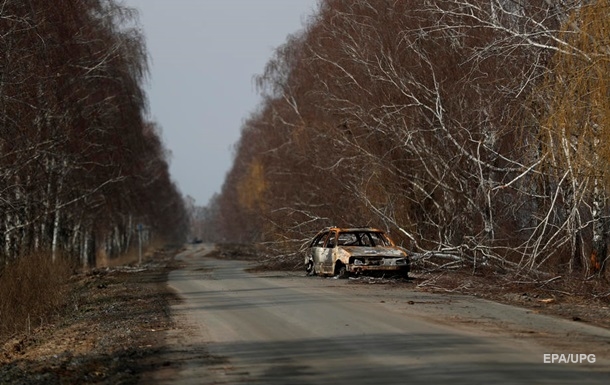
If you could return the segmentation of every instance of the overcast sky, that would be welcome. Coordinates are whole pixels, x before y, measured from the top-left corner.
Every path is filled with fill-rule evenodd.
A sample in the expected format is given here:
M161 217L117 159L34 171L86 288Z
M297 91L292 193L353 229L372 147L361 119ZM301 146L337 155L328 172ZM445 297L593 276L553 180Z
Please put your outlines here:
M253 86L253 77L261 73L276 48L285 42L287 35L300 31L307 19L316 9L318 0L124 0L123 4L138 9L141 26L145 35L151 62L151 73L147 88L150 105L150 118L161 126L163 140L171 152L170 171L183 194L192 196L199 205L206 205L215 192L219 192L233 159L233 146L239 138L242 123L261 101Z

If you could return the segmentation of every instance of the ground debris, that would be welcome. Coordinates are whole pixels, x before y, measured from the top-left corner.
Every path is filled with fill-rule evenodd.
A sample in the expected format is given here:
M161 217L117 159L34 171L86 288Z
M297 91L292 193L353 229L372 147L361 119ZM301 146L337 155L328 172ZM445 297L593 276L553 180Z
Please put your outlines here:
M542 281L518 281L506 275L482 274L473 274L463 271L454 271L431 274L422 274L415 277L414 281L418 289L425 291L443 293L441 292L470 295L494 301L530 309L538 313L561 317L565 319L584 322L610 329L610 298L596 295L592 288L595 282L580 282L579 286L571 283L579 281L565 281L558 278Z

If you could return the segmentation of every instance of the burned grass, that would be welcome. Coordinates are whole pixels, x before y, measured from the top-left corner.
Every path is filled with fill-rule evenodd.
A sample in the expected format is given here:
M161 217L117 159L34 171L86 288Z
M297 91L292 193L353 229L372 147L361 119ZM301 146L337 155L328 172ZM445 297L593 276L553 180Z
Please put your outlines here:
M456 270L444 272L422 273L417 275L417 289L440 293L444 292L470 295L498 302L527 308L538 313L557 316L577 322L584 322L610 329L610 294L603 282L596 279L584 280L577 277L564 277L558 276L541 280L518 278L505 274L476 274L466 270Z

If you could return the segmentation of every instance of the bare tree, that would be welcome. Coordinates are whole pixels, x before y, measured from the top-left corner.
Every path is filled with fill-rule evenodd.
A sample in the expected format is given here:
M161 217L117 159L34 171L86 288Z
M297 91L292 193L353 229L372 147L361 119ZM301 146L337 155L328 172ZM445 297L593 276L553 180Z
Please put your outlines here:
M118 255L129 248L136 223L141 222L158 232L181 228L175 225L184 213L181 197L168 175L166 154L155 129L145 119L147 105L142 85L148 67L143 37L133 25L137 14L111 0L87 1L4 1L0 13L1 44L3 59L0 65L0 138L0 161L3 172L0 177L0 205L3 215L0 221L2 256L7 260L35 250L48 250L53 259L60 254L78 255L85 264L94 261L96 255ZM165 194L146 194L154 203L145 202L142 193L152 183ZM172 207L174 218L165 210L168 205ZM177 235L171 230L168 239Z
M545 156L544 167L558 180L557 195L563 209L564 223L561 230L569 235L570 268L582 267L587 272L603 272L607 259L608 235L608 220L607 201L608 197L607 172L610 159L607 144L608 111L610 111L607 98L608 82L607 76L610 41L607 34L610 5L606 0L592 2L573 12L564 23L558 38L565 42L565 48L555 54L551 63L552 72L548 73L545 83L541 86L537 101L541 118L541 150Z
M547 267L555 269L573 238L574 218L580 209L567 213L563 208L569 194L565 173L547 169L552 151L540 151L540 109L534 111L527 108L538 96L554 55L587 55L586 50L558 31L568 22L571 13L580 10L581 2L451 1L426 1L378 2L327 0L322 4L302 35L291 36L272 59L258 81L265 98L261 111L246 123L233 170L227 178L220 201L223 221L232 227L248 218L265 219L272 226L257 226L259 239L302 239L302 233L327 224L380 224L395 232L431 265L441 259L453 264L491 265L521 273L536 273ZM257 206L243 200L244 190L256 196ZM264 188L251 190L253 170Z

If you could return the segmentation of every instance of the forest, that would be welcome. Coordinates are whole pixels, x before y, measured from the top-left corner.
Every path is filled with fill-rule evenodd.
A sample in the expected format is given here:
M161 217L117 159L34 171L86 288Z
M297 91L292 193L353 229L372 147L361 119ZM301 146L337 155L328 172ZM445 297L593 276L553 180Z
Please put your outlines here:
M184 242L189 224L184 199L169 175L168 153L161 139L161 126L148 118L148 102L143 88L148 76L148 54L136 11L115 0L4 0L0 7L0 292L0 345L12 335L54 323L58 316L78 310L78 274L120 263L140 263L142 254Z
M289 258L322 226L374 226L388 231L422 266L433 268L484 268L517 276L545 278L562 275L608 283L608 262L610 170L610 54L610 0L519 1L513 0L321 0L301 31L289 36L256 79L262 102L244 123L232 165L221 190L200 214L200 226L210 241L254 242L269 245Z
M138 247L138 238L142 237L147 244L154 242L181 242L187 230L188 222L182 197L169 175L167 152L160 138L160 126L147 118L147 100L143 88L148 72L148 55L137 17L133 10L114 0L5 0L0 9L0 183L0 269L23 256L42 253L53 261L62 256L82 266L95 266Z

